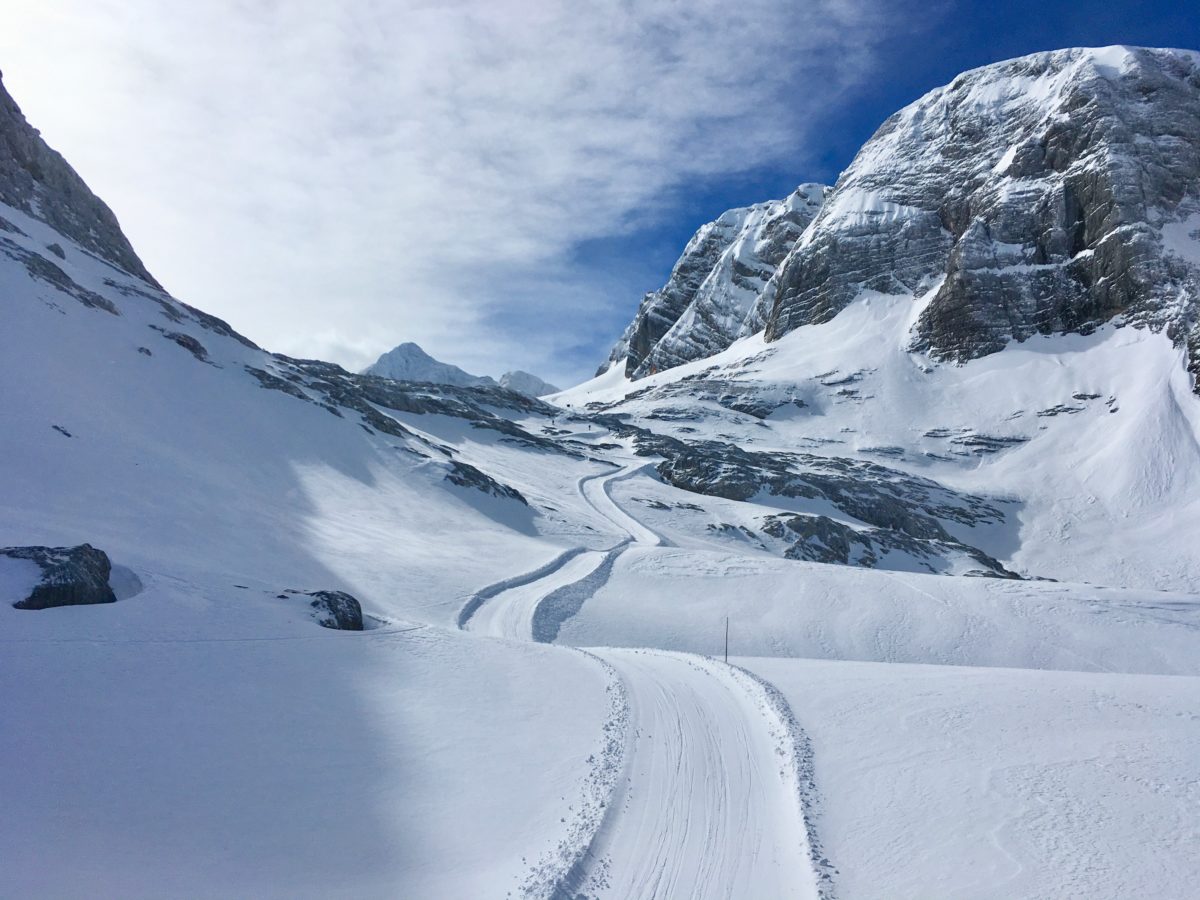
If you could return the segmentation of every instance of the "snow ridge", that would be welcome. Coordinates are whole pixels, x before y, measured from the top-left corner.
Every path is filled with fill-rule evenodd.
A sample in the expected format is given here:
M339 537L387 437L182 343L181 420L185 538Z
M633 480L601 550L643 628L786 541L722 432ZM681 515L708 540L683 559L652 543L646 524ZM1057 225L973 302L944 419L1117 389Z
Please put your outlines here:
M480 607L486 602L511 589L532 584L556 572L573 559L586 551L586 547L578 546L564 551L545 564L531 571L495 582L474 592L461 607L457 617L458 629L468 630L468 624Z
M810 738L800 725L784 695L772 684L758 675L738 665L731 664L732 671L749 682L746 687L749 692L761 693L763 713L772 724L772 736L777 740L780 754L786 761L786 769L781 775L793 784L799 814L804 823L806 835L805 849L817 878L817 886L820 900L836 900L835 884L836 868L826 856L818 832L818 825L823 805L823 799L815 779L814 752Z
M607 551L600 564L580 580L560 587L546 595L535 608L532 620L532 639L539 642L554 643L563 623L577 613L586 601L607 583L617 559L634 541L631 537L623 540L615 547Z
M619 779L625 771L631 711L626 687L614 668L600 657L583 649L572 648L602 666L609 679L606 689L610 702L609 716L604 723L601 750L591 759L592 769L582 789L583 796L568 835L553 852L546 854L531 871L522 887L523 896L531 899L547 897L551 900L585 900L593 892L606 886L611 859L596 856L597 838L615 816L613 800Z

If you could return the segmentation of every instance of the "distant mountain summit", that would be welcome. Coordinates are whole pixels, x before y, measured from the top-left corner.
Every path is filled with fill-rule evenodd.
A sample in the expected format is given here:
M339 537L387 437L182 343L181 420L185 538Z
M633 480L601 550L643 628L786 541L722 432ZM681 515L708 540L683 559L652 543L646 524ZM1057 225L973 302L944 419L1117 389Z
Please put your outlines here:
M414 342L406 342L385 353L362 373L402 381L424 382L462 387L500 387L534 398L557 392L558 388L527 372L516 370L507 372L497 381L489 376L473 375L458 367L435 359Z
M513 370L502 375L499 381L501 387L532 397L539 397L559 392L560 388L530 373L519 370Z
M376 362L364 370L363 374L374 375L396 380L425 382L463 387L486 386L496 386L496 381L489 377L473 375L458 367L435 359L414 342L405 342L380 356Z

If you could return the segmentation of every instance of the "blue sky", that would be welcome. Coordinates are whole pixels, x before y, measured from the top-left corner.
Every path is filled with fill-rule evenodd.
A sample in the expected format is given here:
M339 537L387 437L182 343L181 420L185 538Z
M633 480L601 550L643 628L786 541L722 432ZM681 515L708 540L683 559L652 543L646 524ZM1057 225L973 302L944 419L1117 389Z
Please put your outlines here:
M1119 43L1200 48L1200 19L1181 2L975 2L888 0L615 0L593 3L546 0L421 0L384 4L366 0L213 0L196 6L141 0L58 0L17 6L0 38L5 83L31 120L114 209L149 267L178 297L215 313L269 348L360 367L394 344L413 339L436 356L483 374L520 366L563 384L589 376L632 315L643 292L660 285L693 229L728 208L784 195L802 181L831 181L890 113L968 68L1038 50Z

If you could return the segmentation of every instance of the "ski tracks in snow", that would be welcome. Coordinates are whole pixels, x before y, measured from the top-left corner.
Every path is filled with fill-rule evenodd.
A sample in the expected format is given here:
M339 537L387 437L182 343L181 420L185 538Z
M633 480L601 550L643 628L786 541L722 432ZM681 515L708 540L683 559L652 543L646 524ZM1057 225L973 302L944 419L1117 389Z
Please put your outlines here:
M745 670L701 656L652 650L609 648L584 651L607 671L610 707L599 748L563 839L532 866L519 891L523 897L559 900L637 900L773 898L831 899L834 869L823 856L813 823L819 800L813 779L811 748L780 692ZM460 628L498 637L553 641L560 625L605 583L617 558L629 545L664 546L668 541L617 506L609 491L610 482L635 476L645 463L580 480L579 492L597 512L629 536L608 550L570 549L540 568L475 592L459 614Z
M700 656L635 649L607 649L594 652L615 669L628 690L630 707L624 769L614 791L609 813L590 844L577 881L564 883L555 897L722 900L746 898L828 898L812 862L808 830L797 787L802 770L789 711L785 720L760 684L734 667Z

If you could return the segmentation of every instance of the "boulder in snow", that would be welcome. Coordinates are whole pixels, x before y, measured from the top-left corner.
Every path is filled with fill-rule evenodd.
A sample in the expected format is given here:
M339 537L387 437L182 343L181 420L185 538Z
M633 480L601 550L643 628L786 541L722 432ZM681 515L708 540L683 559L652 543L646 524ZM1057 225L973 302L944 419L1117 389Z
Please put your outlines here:
M72 548L35 546L0 548L0 556L31 561L42 569L41 580L24 599L13 602L14 608L36 610L62 606L113 603L117 599L109 583L111 564L106 554L87 543Z

